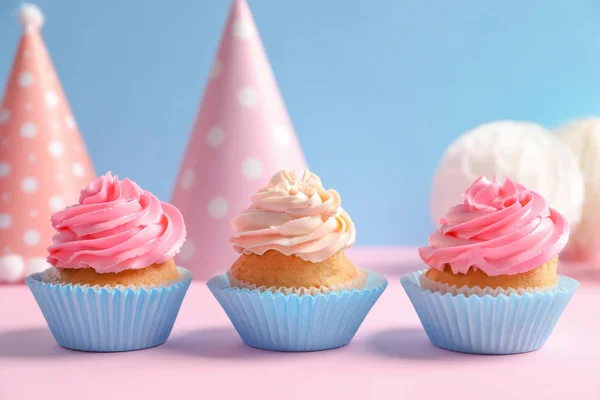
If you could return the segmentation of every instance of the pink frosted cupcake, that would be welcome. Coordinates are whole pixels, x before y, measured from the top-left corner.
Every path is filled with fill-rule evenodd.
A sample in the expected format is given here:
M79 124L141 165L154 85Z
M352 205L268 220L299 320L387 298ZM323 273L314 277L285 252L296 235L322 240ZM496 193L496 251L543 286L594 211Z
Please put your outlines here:
M402 282L432 343L446 349L469 353L502 354L519 353L539 349L549 336L558 319L578 286L578 281L557 274L558 255L566 244L569 234L567 222L560 213L549 207L542 196L507 178L503 184L483 177L476 180L464 193L464 202L451 208L441 222L441 227L430 236L429 245L419 249L420 258L431 268L404 276Z
M441 222L441 227L429 237L429 245L419 249L420 256L430 268L422 277L422 285L433 290L472 293L478 288L489 288L496 292L517 292L542 290L555 287L558 281L557 268L559 254L569 239L569 229L566 219L557 211L549 207L542 196L507 178L503 184L480 177L464 193L464 203L452 207Z
M53 215L52 224L57 231L47 259L54 267L26 279L58 343L67 348L91 351L124 351L156 346L167 339L192 276L187 270L176 267L173 258L179 251L185 239L186 231L182 216L176 208L160 201L151 193L143 190L129 179L120 180L109 172L91 183L81 194L79 203ZM60 312L55 308L60 304Z

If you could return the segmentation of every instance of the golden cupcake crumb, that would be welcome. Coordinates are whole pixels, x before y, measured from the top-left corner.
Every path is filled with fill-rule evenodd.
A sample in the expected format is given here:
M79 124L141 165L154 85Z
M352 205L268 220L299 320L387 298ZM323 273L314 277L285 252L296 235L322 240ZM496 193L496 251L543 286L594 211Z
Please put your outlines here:
M70 284L77 284L94 286L97 285L103 286L108 285L113 286L122 285L127 286L132 285L137 286L157 284L162 284L177 279L179 275L175 262L173 259L161 264L153 264L143 269L131 270L127 270L117 273L98 273L93 268L71 269L65 268L60 271L53 269L52 273L46 275L46 280L53 283Z
M481 288L489 287L493 289L499 288L539 288L551 286L556 284L558 279L557 274L557 270L558 256L550 261L531 270L523 273L511 275L488 276L479 269L475 270L472 268L465 274L460 273L454 274L447 263L443 271L431 268L426 272L425 276L429 279L442 284L446 284L460 288L466 286L471 288L477 286Z
M312 287L319 288L342 284L356 279L360 276L357 269L346 256L342 249L324 261L314 263L300 258L294 255L287 256L275 250L270 250L262 255L251 254L247 255L241 255L232 266L231 272L235 278L241 281L259 286L263 285L267 287L303 287L308 288Z

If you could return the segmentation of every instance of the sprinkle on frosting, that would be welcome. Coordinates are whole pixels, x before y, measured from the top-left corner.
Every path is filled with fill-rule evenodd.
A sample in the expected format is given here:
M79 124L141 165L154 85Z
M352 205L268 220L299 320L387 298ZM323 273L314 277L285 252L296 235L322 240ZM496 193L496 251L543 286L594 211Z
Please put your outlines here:
M115 273L130 269L141 269L153 264L163 263L174 257L179 251L185 239L186 231L182 215L174 206L161 202L151 193L142 189L129 179L120 180L110 172L94 181L81 192L79 203L54 214L50 219L57 232L53 238L54 244L49 249L48 262L58 268L93 268L99 273Z
M567 243L569 235L568 224L561 214L549 207L542 196L507 178L503 184L480 177L463 194L464 202L450 209L444 218L440 220L441 227L429 237L429 246L418 249L419 253L424 262L434 269L443 270L448 264L454 274L467 273L470 268L477 268L489 276L510 275L529 271L549 261L558 255Z
M267 186L261 189L252 198L251 206L233 219L232 223L235 233L230 240L238 253L263 255L267 250L275 250L287 255L295 255L306 261L321 262L341 250L352 246L355 240L355 230L354 225L347 213L341 207L340 195L333 189L325 190L319 177L306 169L301 179L297 180L294 171L288 172L281 170L272 177Z

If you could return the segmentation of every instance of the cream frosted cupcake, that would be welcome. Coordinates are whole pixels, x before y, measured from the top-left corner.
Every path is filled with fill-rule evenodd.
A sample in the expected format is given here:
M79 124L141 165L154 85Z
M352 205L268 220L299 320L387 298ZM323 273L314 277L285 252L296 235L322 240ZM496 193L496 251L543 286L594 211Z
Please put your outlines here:
M294 172L278 171L267 184L253 196L251 205L231 221L235 232L231 239L234 248L241 255L226 274L219 275L208 282L208 286L221 304L245 343L251 346L270 350L297 351L320 350L343 346L350 341L368 312L388 283L383 277L354 266L343 252L354 243L356 232L351 219L341 207L341 198L335 190L325 190L318 176L305 169L302 179L297 179ZM319 322L313 322L313 318L319 318Z
M325 190L319 177L306 169L301 179L297 180L294 172L280 171L273 176L266 187L260 189L252 199L252 205L231 221L235 232L231 239L234 249L242 254L231 268L230 280L240 287L260 287L264 290L303 293L313 293L355 289L363 289L367 274L353 265L343 251L354 244L356 233L354 225L348 214L341 207L341 198L334 189Z
M447 349L466 352L504 354L536 350L543 345L578 285L577 281L557 275L558 255L567 243L569 233L568 224L562 215L549 207L542 196L508 179L502 184L482 177L476 180L464 193L464 203L451 208L441 222L441 227L429 237L429 246L418 249L420 256L430 269L404 276L402 282L431 341L436 345Z
M191 274L186 270L176 267L173 259L185 240L186 231L182 216L176 208L166 203L162 203L152 194L144 190L128 179L120 180L110 172L94 181L82 191L79 203L53 215L51 221L57 232L53 239L55 243L49 249L48 261L53 267L26 279L58 343L67 348L92 351L126 351L155 346L165 341L170 332L191 279Z

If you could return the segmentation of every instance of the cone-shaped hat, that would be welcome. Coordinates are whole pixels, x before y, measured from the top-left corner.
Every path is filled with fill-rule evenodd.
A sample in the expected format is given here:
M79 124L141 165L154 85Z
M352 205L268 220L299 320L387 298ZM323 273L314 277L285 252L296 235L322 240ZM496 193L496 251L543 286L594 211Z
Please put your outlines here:
M250 204L250 198L260 186L264 186L272 174L280 169L296 169L300 173L305 166L305 161L247 3L243 0L234 0L200 107L179 172L171 201L183 212L188 230L188 238L179 256L178 263L192 270L196 279L208 279L217 272L228 269L237 256L229 242L231 231L230 219Z
M50 222L51 214L67 205L76 203L81 189L94 177L94 172L83 142L40 33L44 18L37 5L24 4L19 11L19 20L24 28L0 108L0 283L21 282L24 276L47 267L45 259L54 232Z

